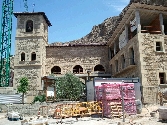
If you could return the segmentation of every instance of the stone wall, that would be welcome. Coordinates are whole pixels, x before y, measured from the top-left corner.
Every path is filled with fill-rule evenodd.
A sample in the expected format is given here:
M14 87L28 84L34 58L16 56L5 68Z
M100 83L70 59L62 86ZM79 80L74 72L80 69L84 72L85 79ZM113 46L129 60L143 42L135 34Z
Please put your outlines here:
M128 42L125 47L124 47L114 56L110 62L110 67L112 64L112 76L120 78L119 77L132 78L130 77L137 77L141 78L140 69L139 51L138 46L138 37L137 35L135 36L130 40ZM133 48L134 52L134 60L135 64L134 66L130 66L130 62L129 64L131 58L130 55L130 48ZM121 55L124 55L125 59L125 68L122 68L122 64ZM118 72L116 72L116 65L115 61L118 60Z
M51 73L51 68L53 68L55 66L59 66L61 69L61 74L64 74L69 71L72 72L73 72L73 67L77 65L80 65L83 69L83 73L87 73L88 68L89 69L93 70L96 65L101 64L105 69L106 73L108 73L110 72L108 62L109 60L107 54L108 56L108 46L102 46L98 45L100 46L58 46L52 47L54 46L48 47L46 49L46 75L52 74Z
M160 84L159 81L159 73L162 72L167 73L167 69L166 54L165 50L167 49L166 42L165 40L164 42L164 36L160 34L150 34L144 33L146 34L140 34L139 44L140 44L139 48L140 52L141 66L141 70L142 76L143 86L150 86L154 85L155 86ZM164 51L156 51L156 42L160 42L158 41L162 42L163 50Z
M14 74L15 72L15 78L14 76L15 80L14 78L15 82L14 87L15 89L18 84L19 82L19 80L22 76L23 77L27 77L29 80L30 85L35 86L36 86L40 87L41 85L41 76L40 78L41 74L41 66L32 66L30 67L15 67Z
M140 56L141 64L142 82L143 88L142 90L144 99L143 102L146 103L156 103L158 98L158 92L161 87L159 89L160 84L159 73L163 73L167 74L167 68L166 56L167 44L167 40L163 38L166 36L159 34L150 34L146 33L144 34L139 34L139 44ZM156 42L162 42L163 51L156 51Z

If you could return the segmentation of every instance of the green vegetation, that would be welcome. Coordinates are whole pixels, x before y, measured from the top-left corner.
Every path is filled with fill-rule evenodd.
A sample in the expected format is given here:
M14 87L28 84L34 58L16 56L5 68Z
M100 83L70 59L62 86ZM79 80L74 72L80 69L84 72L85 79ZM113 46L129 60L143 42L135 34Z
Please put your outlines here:
M46 101L46 95L44 94L36 96L35 95L33 102L32 101L33 105L35 102L41 102L41 103Z
M66 73L64 77L62 77L56 78L56 82L55 80L56 86L56 99L59 100L63 99L74 100L79 100L83 92L84 86L83 84L78 77L71 73Z
M28 90L29 92L29 82L27 77L21 77L19 81L19 85L17 87L17 91L20 93L22 93L22 103L24 103L24 96L27 92Z

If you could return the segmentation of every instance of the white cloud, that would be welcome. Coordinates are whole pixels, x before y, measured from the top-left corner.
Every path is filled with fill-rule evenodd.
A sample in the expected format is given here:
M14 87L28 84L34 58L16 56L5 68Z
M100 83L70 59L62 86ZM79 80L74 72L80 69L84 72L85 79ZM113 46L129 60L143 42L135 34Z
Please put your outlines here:
M121 11L120 12L129 4L130 0L102 0L103 4L108 8L113 8L117 11Z

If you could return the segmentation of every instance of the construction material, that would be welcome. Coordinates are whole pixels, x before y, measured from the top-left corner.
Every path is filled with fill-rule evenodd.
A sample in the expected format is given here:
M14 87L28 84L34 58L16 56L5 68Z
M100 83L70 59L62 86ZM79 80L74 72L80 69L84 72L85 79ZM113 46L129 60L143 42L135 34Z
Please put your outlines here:
M159 119L163 120L167 120L167 107L161 106L161 108L160 106L158 110L159 112Z
M8 119L13 121L14 120L19 120L21 118L20 113L12 111L13 112L8 112Z
M133 115L137 113L136 108L135 95L134 84L132 83L116 83L112 84L105 84L98 86L95 87L96 99L96 100L101 101L102 101L103 105L103 110L104 116L109 117L120 117L122 112L125 111L125 113L130 114L128 115ZM119 110L114 110L114 114L112 110L113 103L116 103L114 106L121 105L122 103L122 107L124 107L121 112L121 114ZM120 115L117 115L118 113ZM121 95L122 93L122 97ZM114 115L115 113L116 115Z
M102 107L102 102L92 101L90 102L85 102L77 103L61 104L56 106L55 109L53 116L53 118L60 119L66 118L69 117L81 117L89 115L89 116L95 114L102 114L103 109L102 111L102 109L103 105Z
M111 117L121 117L122 115L122 107L121 103L112 103L114 102L110 103L111 107Z

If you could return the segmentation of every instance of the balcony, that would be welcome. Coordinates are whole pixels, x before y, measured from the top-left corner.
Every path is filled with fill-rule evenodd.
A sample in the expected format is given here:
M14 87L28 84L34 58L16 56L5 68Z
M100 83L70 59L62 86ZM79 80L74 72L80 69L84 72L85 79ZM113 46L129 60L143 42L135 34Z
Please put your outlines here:
M136 68L137 66L135 63L134 59L132 58L126 58L126 63L122 65L125 65L122 67L121 65L122 68L118 71L114 73L113 71L113 77L123 73L133 68Z
M145 33L156 34L161 34L161 31L159 26L158 28L150 25L147 26L142 26L141 33Z

